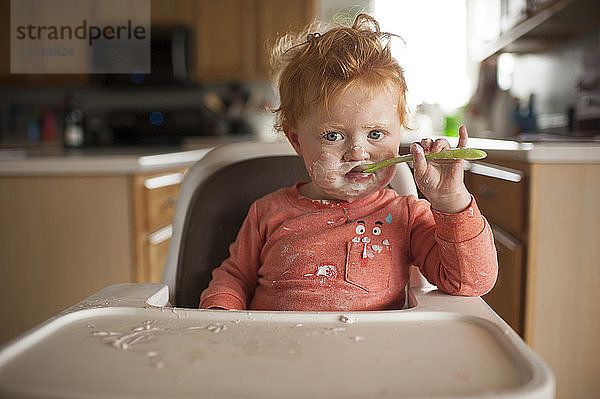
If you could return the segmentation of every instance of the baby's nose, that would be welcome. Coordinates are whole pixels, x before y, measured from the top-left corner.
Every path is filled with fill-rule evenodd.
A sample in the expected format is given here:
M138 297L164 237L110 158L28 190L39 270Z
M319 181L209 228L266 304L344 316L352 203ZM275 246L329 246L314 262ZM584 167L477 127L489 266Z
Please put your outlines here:
M369 160L370 156L363 146L357 145L351 145L346 151L343 157L344 161L360 161Z

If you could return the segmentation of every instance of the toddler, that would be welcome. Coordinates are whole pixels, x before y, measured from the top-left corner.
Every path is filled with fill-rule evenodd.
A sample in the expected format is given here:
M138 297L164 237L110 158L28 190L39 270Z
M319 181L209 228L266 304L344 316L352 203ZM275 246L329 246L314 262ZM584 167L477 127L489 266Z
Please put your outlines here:
M462 161L427 161L423 155L450 148L448 141L426 139L411 145L415 182L428 201L398 194L387 187L397 168L388 166L370 174L360 172L361 166L397 156L406 119L405 82L402 70L390 53L390 35L382 32L373 17L361 13L351 27L337 26L319 35L310 26L304 34L284 36L275 46L273 58L281 104L278 110L276 127L283 131L298 155L302 157L311 180L281 189L258 200L252 205L235 241L230 247L230 257L214 270L211 285L201 294L200 308L335 311L399 309L403 307L410 265L417 266L428 281L449 294L475 296L483 295L493 288L497 274L497 258L491 229L464 185ZM460 127L458 147L466 147L467 131Z

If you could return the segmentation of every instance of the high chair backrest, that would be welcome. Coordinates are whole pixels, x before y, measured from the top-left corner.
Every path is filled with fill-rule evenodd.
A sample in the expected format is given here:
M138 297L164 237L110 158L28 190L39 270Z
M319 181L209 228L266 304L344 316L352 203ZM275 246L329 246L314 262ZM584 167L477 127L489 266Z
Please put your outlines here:
M191 167L185 177L177 202L171 240L162 280L169 288L171 306L197 308L201 292L208 286L212 271L229 255L228 246L233 242L251 204L259 198L280 188L291 186L297 182L309 180L302 160L287 142L266 143L262 142L240 142L220 146L210 151L206 156ZM411 172L406 164L400 164L391 186L402 195L418 195Z

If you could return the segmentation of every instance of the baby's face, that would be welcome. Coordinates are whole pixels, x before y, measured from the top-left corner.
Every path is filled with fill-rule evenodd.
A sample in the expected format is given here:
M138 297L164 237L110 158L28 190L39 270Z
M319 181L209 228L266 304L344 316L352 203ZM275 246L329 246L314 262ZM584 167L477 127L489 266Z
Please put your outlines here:
M360 166L398 156L401 126L398 110L398 94L396 90L385 90L372 93L361 84L347 89L344 93L333 98L329 114L316 107L292 129L285 131L298 154L302 156L312 182L301 187L302 194L313 199L322 199L351 201L363 198L385 187L391 180L395 171L394 167L382 168L371 174L365 174L358 171Z

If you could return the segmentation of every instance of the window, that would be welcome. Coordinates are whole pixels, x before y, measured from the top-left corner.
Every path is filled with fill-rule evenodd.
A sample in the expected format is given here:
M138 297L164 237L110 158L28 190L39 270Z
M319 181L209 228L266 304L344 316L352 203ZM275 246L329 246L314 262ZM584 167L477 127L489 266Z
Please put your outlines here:
M373 0L373 15L379 21L382 30L401 36L405 43L399 39L394 39L392 46L393 54L404 69L408 88L407 99L410 111L414 111L418 105L424 103L440 105L445 113L452 112L467 102L470 96L472 87L468 77L467 64L467 9L466 0Z

